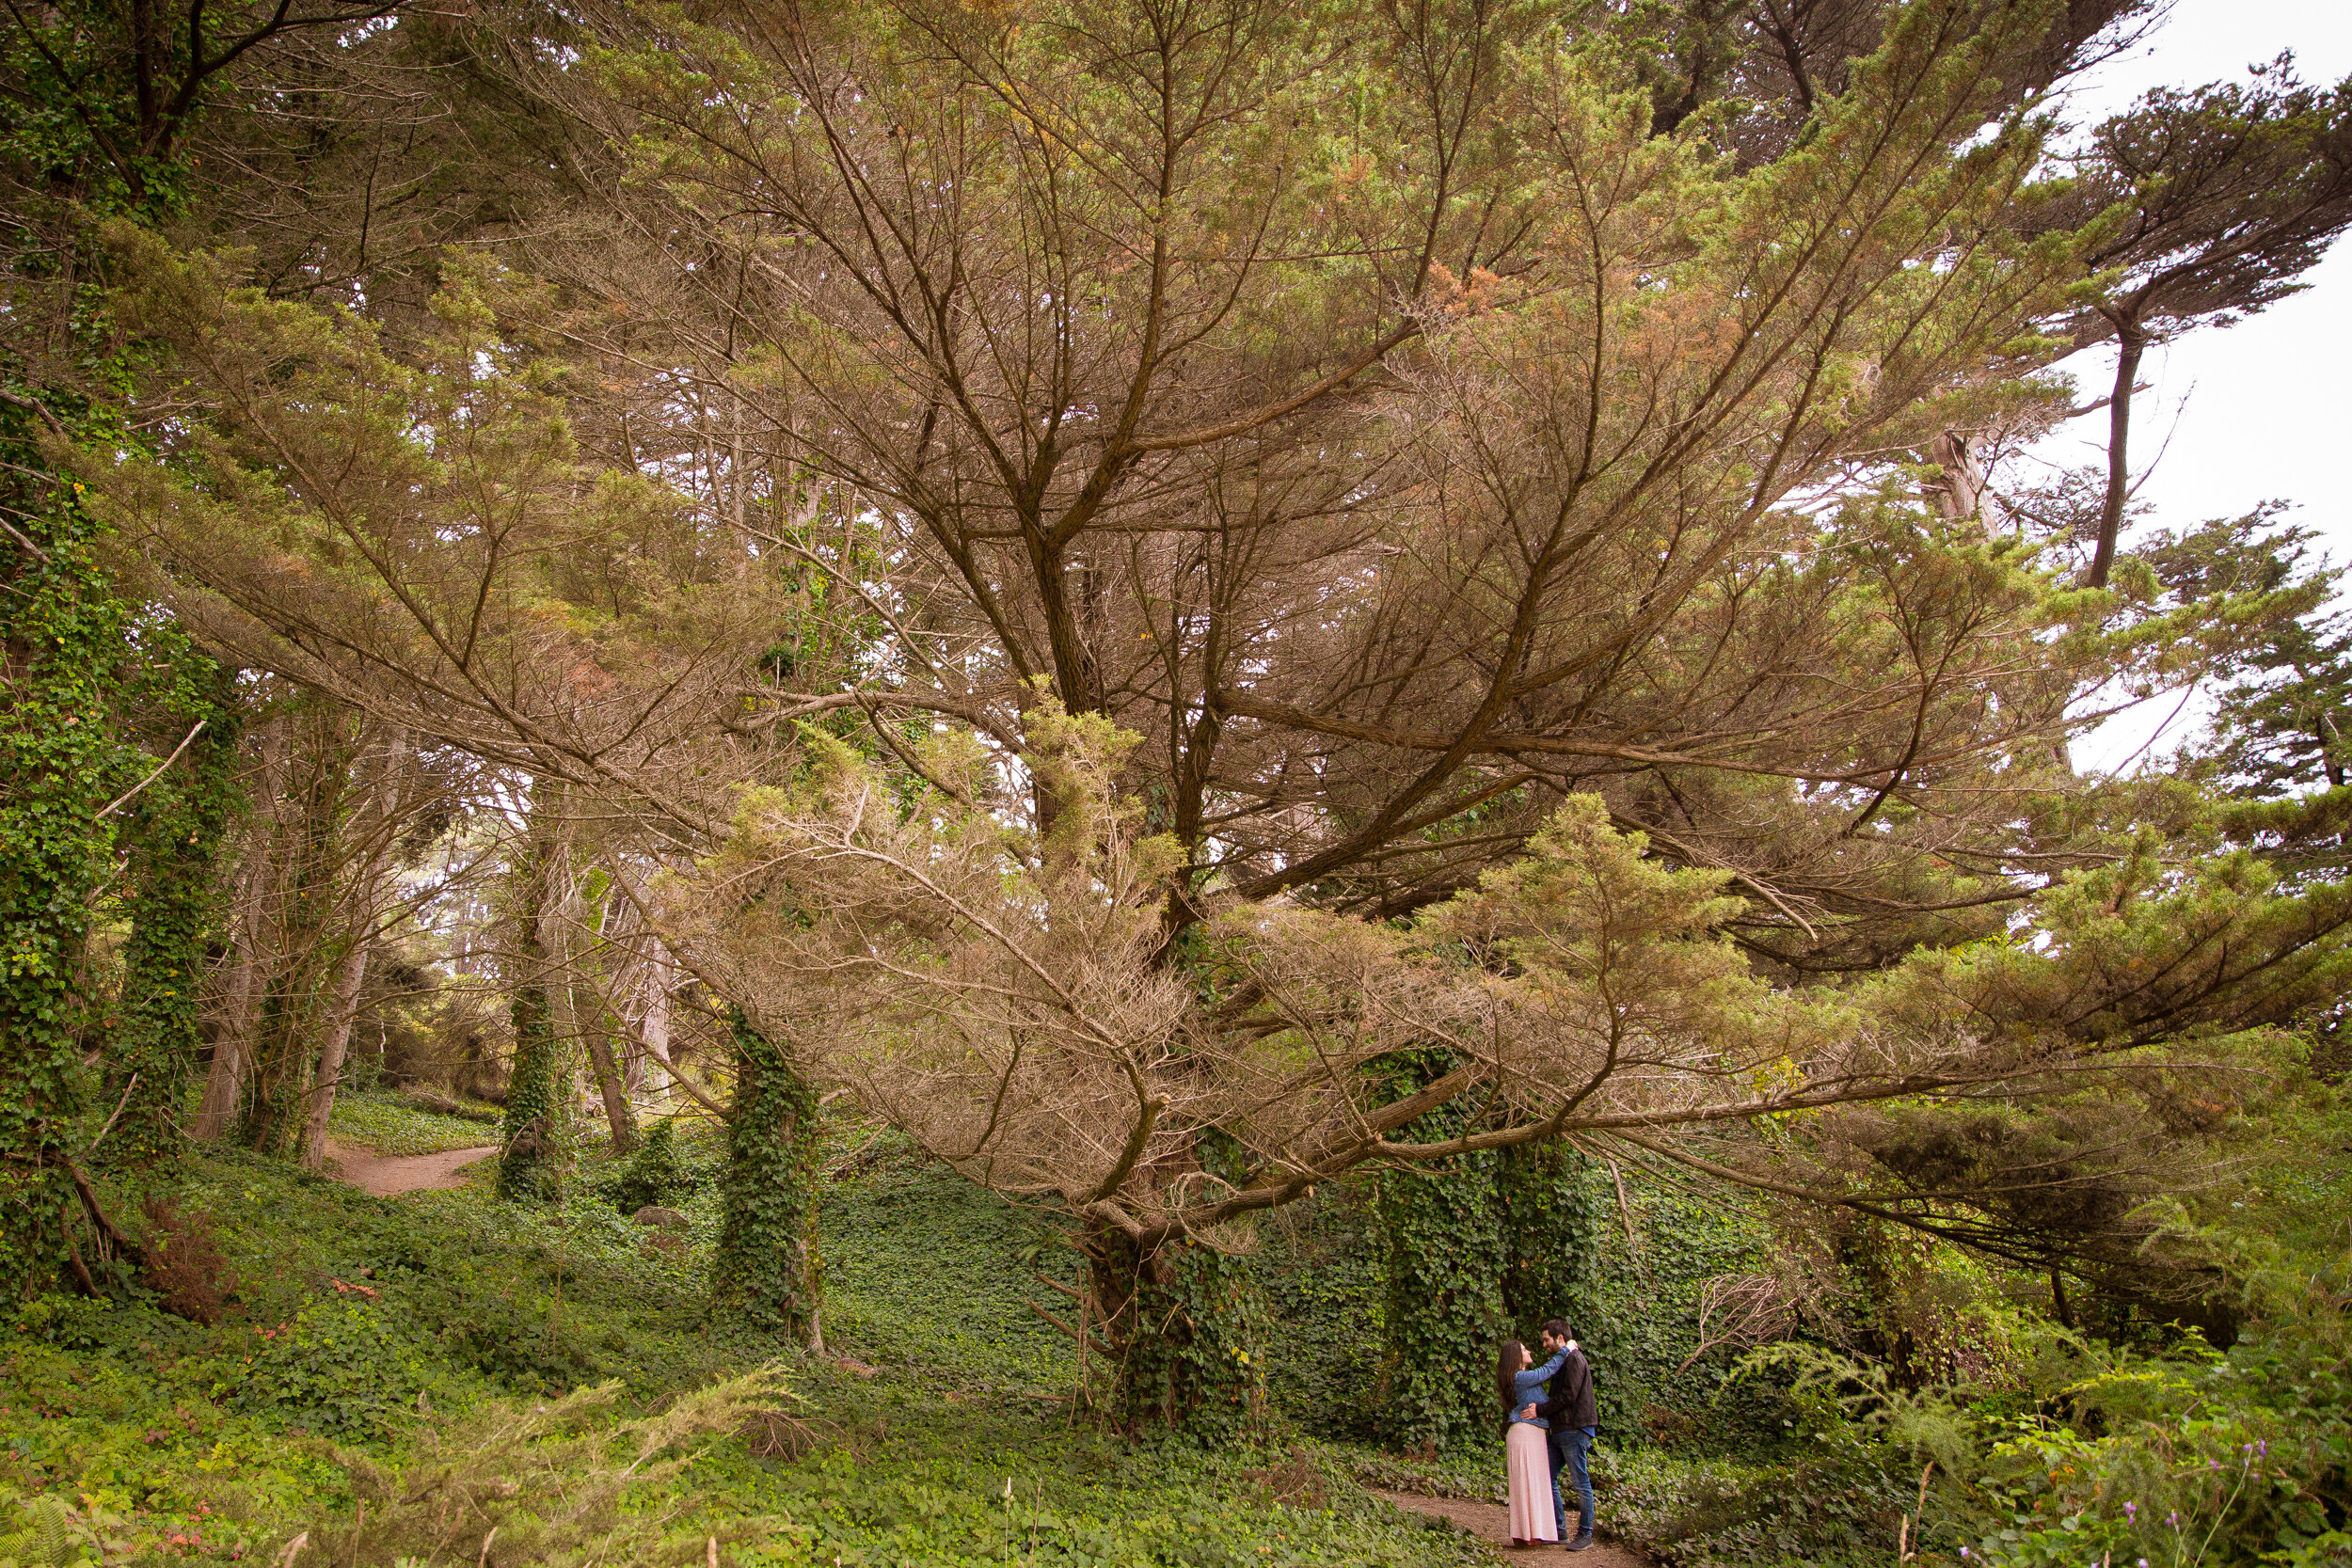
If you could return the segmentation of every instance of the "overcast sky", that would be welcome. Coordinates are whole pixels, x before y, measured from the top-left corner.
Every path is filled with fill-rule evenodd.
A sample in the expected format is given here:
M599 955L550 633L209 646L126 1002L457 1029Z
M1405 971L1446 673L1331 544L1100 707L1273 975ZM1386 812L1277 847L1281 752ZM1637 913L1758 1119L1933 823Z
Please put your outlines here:
M2293 502L2294 519L2325 534L2329 554L2339 563L2352 560L2352 493L2344 479L2352 446L2343 367L2352 360L2352 243L2344 243L2305 277L2309 289L2229 329L2196 331L2175 345L2149 351L2139 378L2153 388L2134 403L2132 453L2139 499L2153 503L2153 521L2169 529L2243 513L2265 499ZM2094 119L2123 108L2149 87L2245 79L2246 68L2292 49L2304 81L2333 84L2352 74L2352 0L2178 0L2169 18L2142 47L2093 72L2072 92L2074 119ZM2141 752L2177 698L2117 720L2074 750L2081 767L2118 768ZM2104 460L2105 413L2063 428L2041 450L2069 466ZM2068 364L2089 399L2106 394L2113 376L2113 352L2094 349ZM2196 721L2194 705L2155 741L2154 750L2169 751L2182 726Z

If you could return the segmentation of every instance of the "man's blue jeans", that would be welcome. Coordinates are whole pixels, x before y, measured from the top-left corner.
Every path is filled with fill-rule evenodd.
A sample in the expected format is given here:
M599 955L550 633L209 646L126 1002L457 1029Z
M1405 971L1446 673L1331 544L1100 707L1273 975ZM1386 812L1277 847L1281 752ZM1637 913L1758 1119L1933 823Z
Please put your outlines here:
M1557 1533L1562 1542L1570 1539L1566 1524L1565 1498L1561 1487L1561 1471L1565 1465L1581 1503L1581 1533L1590 1533L1594 1526L1594 1504L1588 1466L1588 1453L1597 1429L1587 1427L1553 1430L1549 1440Z

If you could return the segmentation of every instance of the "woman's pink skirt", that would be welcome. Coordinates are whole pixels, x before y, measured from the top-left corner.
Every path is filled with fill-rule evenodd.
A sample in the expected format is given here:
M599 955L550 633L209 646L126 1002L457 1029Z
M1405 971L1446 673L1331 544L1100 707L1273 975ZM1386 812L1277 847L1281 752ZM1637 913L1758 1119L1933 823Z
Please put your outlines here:
M1558 1541L1547 1446L1547 1432L1524 1422L1509 1425L1506 1440L1509 1501L1509 1534L1513 1540Z

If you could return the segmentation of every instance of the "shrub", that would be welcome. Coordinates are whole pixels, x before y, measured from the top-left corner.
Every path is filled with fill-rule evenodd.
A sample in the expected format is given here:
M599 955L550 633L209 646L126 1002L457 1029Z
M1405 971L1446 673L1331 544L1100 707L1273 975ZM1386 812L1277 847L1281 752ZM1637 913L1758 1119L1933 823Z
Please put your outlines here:
M623 1164L618 1177L608 1189L612 1203L622 1213L631 1213L647 1205L672 1205L692 1193L697 1183L689 1171L678 1148L675 1119L667 1117L651 1124L639 1149Z
M215 1323L228 1298L237 1291L239 1280L219 1251L211 1215L201 1210L183 1214L175 1198L151 1195L140 1206L150 1227L143 1243L146 1264L143 1278L165 1311L208 1327Z

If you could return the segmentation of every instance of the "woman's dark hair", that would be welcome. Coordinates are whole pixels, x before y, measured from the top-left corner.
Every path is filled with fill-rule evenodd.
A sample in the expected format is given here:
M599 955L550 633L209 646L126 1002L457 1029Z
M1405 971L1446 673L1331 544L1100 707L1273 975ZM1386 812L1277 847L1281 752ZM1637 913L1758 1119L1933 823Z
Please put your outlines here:
M1503 1342L1499 1350L1497 1370L1497 1390L1504 1409L1508 1411L1516 1408L1514 1377L1525 1366L1526 1351L1521 1341L1514 1338Z

